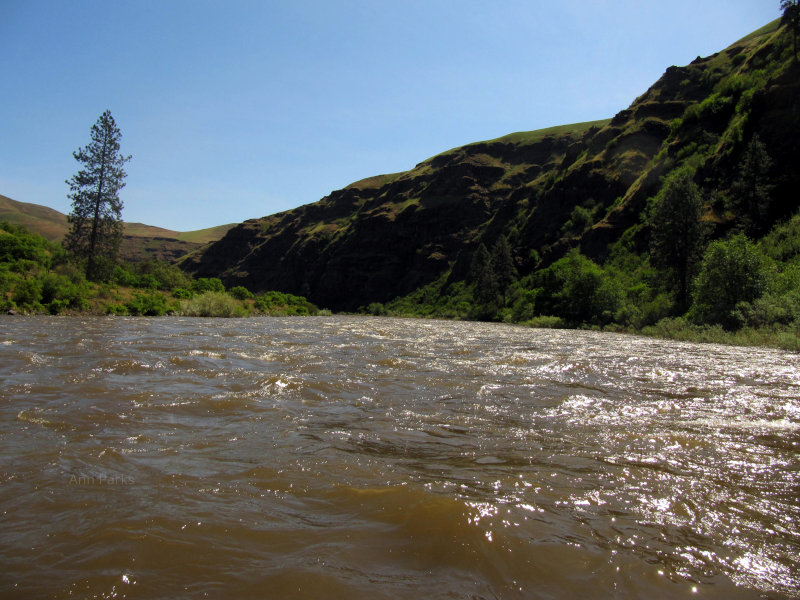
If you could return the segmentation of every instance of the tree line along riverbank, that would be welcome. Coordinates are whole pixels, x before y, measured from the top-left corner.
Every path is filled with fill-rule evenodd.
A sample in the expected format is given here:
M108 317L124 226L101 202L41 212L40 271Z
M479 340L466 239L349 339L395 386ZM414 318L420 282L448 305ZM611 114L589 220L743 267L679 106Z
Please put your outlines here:
M260 315L317 315L321 310L303 297L273 291L256 295L240 285L227 290L218 278L192 278L172 264L162 261L148 261L116 264L106 276L96 281L89 281L73 255L62 247L17 225L0 222L0 312L16 314L91 314L159 316L170 314L190 316L241 317Z
M22 314L76 314L150 316L174 315L216 317L282 316L331 314L300 296L274 291L256 295L240 285L227 289L218 278L193 278L174 265L159 261L117 264L105 281L90 282L67 250L20 226L2 222L0 226L0 312ZM726 329L722 324L697 322L685 317L665 317L650 325L635 327L614 322L602 324L585 321L570 321L562 316L526 316L518 307L526 298L524 288L515 282L509 286L507 303L511 309L502 311L499 321L543 328L563 328L574 327L633 333L689 341L777 347L800 352L800 284L800 266L796 261L776 266L774 257L789 253L796 257L800 230L799 215L757 244L747 242L744 253L762 252L760 267L766 274L765 293L747 305L738 305L738 314L749 315L750 322L740 327ZM600 287L613 285L601 268L576 254L554 265L552 271L562 274L552 280L561 281L558 293L564 302L591 303L593 294L600 294ZM468 319L471 314L459 312L458 306L424 304L422 297L412 304L405 298L386 305L372 303L359 311L364 314L410 317ZM461 310L471 310L472 304L464 297ZM551 290L543 293L555 294L555 284L551 284Z

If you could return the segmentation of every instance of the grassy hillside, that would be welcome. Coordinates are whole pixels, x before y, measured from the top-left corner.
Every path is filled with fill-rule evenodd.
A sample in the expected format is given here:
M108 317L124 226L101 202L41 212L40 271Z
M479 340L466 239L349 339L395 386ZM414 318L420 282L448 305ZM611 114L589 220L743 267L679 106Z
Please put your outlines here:
M172 239L193 244L204 244L221 239L224 235L235 224L228 224L200 230L190 231L176 231L139 223L132 223L126 222L124 231L125 235L135 237L158 238Z
M548 317L560 323L644 327L687 310L689 289L680 294L671 286L676 265L650 263L654 207L663 201L665 186L680 175L700 198L698 257L711 240L725 241L742 231L755 240L771 233L800 208L800 69L792 58L791 35L777 20L715 54L682 67L671 66L653 86L612 119L513 134L449 150L424 161L408 172L366 178L307 206L234 226L221 240L184 258L182 268L199 276L219 276L229 285L242 284L254 290L275 289L306 295L315 303L342 311L371 305L379 312L387 307L395 313L521 321ZM492 268L509 262L515 284L504 283L493 297L485 293L481 272L500 239L507 259L492 258ZM757 172L758 186L766 194L757 207L746 208L744 172L750 149L759 146L768 157ZM730 246L709 246L721 257L765 252L737 241ZM596 302L585 311L572 300L587 295L586 283L595 284ZM793 301L772 278L784 315L794 314ZM694 277L700 266L696 259L686 276ZM790 263L775 263L771 268L783 273Z
M125 222L124 227L124 236L121 248L122 257L127 260L137 261L150 259L175 260L199 248L203 245L221 239L234 224L223 225L201 230L180 232L143 224ZM67 233L69 226L65 215L53 209L39 205L17 201L0 195L0 220L19 225L54 242L60 242Z
M68 229L66 216L58 211L44 206L16 201L0 194L0 219L16 225L20 225L31 231L35 232L51 241L61 241Z

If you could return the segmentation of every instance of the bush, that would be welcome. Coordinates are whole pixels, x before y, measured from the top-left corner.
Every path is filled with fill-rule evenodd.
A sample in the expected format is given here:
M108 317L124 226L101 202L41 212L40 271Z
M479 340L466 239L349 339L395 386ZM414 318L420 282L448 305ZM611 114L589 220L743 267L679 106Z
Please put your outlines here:
M155 260L141 262L136 265L136 271L139 275L140 279L140 287L145 287L167 291L177 288L187 288L192 284L191 279L178 267L165 261Z
M138 285L139 279L137 275L121 265L117 265L114 270L112 275L111 280L118 285L126 287L137 287Z
M254 298L254 294L247 289L243 286L235 286L227 292L234 298L241 301Z
M577 204L573 209L568 220L564 224L561 229L562 235L579 235L592 224L594 217L594 211L590 210L583 206Z
M19 307L32 310L37 310L41 308L40 299L41 301L42 284L38 279L32 278L24 279L17 284L12 296L12 301Z
M170 309L167 298L164 294L153 291L146 293L138 293L129 301L124 305L130 315L156 316L161 316L167 313Z
M191 291L197 294L202 294L206 292L225 292L225 288L221 280L217 278L198 278L191 282L190 287Z
M85 309L88 305L87 297L88 291L85 282L77 283L67 276L54 273L48 273L42 278L41 299L42 304L47 305L48 309L51 314L56 314L68 308L79 310Z
M40 236L28 232L24 227L12 225L4 221L0 225L0 230L11 235L0 235L0 262L7 263L14 263L21 260L31 261L46 267L50 267L50 257L56 250L55 245Z
M105 315L127 315L129 314L126 306L119 304L110 304L105 306Z
M546 316L539 316L526 321L522 324L529 327L534 328L555 329L566 328L567 324L560 317L544 315Z
M209 291L191 299L182 301L181 306L180 313L185 316L202 317L241 317L246 316L244 309L229 295L223 292L215 291Z
M275 291L270 291L257 297L254 304L254 308L259 312L264 314L278 316L301 316L318 314L319 310L316 306L303 297Z
M523 322L532 319L535 315L536 297L540 290L534 289L532 290L523 290L514 300L512 308L512 320L516 322Z
M143 289L157 290L160 286L157 278L151 274L146 273L138 275L135 287Z
M377 302L373 302L368 305L365 312L368 314L375 316L386 316L388 313L386 307L381 303Z
M610 322L618 308L622 295L615 280L607 276L603 269L576 250L572 250L563 258L536 274L536 281L542 289L536 299L540 307L539 312L559 316L575 324L586 323L604 324Z
M730 330L742 325L739 319L733 312L739 303L751 303L762 295L766 290L769 279L767 260L759 248L743 235L739 234L730 239L712 242L705 252L694 287L694 302L690 313L694 320L703 323L719 324Z

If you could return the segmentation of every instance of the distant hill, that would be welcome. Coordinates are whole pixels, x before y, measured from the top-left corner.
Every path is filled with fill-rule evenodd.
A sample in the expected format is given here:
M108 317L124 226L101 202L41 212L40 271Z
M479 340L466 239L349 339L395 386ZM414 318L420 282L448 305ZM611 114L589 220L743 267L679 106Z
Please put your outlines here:
M273 289L304 295L317 304L336 310L352 310L370 303L384 303L422 290L436 282L444 282L441 294L468 280L470 265L481 243L490 249L501 234L507 237L520 278L544 268L577 247L589 258L602 263L622 236L635 252L647 252L649 231L643 220L650 199L658 193L666 175L681 167L692 168L694 180L708 200L706 217L717 237L734 228L738 217L730 200L746 145L757 134L774 160L772 200L767 227L798 210L800 182L800 67L793 61L791 35L777 20L713 55L683 67L671 66L653 86L612 119L519 133L455 148L424 161L408 172L366 178L311 204L264 218L249 220L229 230L222 239L182 259L181 266L194 275L221 277L227 286L243 285L256 292Z
M68 230L67 219L65 215L53 209L40 205L16 201L0 194L0 220L4 220L16 225L21 225L51 241L61 241Z
M121 250L122 257L127 260L138 261L149 259L157 259L173 261L200 248L204 245L221 239L233 224L219 226L202 230L181 232L143 224L125 222L124 227L124 234ZM40 205L16 201L0 194L0 219L19 225L52 241L58 242L62 240L69 228L66 215L56 210Z

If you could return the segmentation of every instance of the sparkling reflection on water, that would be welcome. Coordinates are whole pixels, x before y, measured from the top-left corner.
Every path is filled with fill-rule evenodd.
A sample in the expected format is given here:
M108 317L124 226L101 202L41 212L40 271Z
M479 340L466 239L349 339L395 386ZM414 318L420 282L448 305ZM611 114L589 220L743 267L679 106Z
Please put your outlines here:
M26 597L354 597L524 598L569 597L800 597L800 357L785 352L689 344L589 332L533 330L489 324L341 317L291 319L209 320L198 319L40 318L0 320L0 595Z

